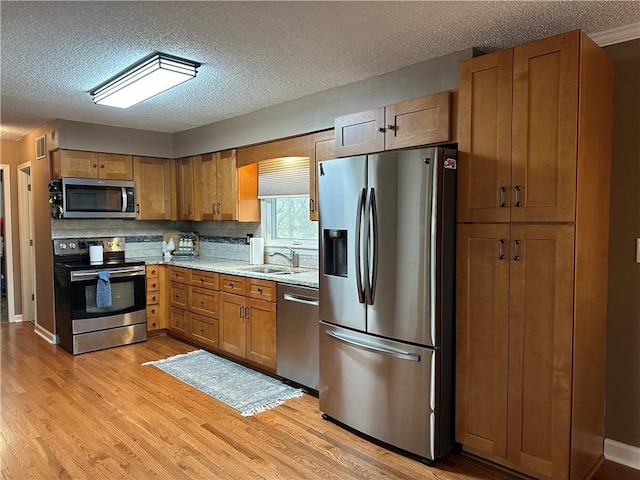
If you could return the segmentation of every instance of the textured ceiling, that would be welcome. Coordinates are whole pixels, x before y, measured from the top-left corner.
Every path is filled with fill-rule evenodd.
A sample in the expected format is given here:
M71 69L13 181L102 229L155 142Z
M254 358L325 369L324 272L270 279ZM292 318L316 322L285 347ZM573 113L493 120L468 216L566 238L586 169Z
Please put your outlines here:
M0 59L1 63L0 138L16 139L47 122L57 118L172 133L229 118L376 75L472 46L488 51L508 47L578 28L590 34L640 22L640 3L636 1L613 1L371 2L243 2L178 2L0 1ZM126 110L94 105L87 91L153 51L161 51L203 63L195 79Z

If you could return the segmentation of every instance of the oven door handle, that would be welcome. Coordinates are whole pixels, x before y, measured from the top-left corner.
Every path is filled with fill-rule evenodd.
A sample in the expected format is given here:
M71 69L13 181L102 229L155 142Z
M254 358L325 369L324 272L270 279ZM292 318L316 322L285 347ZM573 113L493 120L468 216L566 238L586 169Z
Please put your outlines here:
M71 272L71 282L78 281L82 281L93 278L98 278L98 273L102 271L108 271L110 275L110 278L116 278L136 276L145 276L145 266L141 266L137 267L122 269L111 269L91 270L76 272Z

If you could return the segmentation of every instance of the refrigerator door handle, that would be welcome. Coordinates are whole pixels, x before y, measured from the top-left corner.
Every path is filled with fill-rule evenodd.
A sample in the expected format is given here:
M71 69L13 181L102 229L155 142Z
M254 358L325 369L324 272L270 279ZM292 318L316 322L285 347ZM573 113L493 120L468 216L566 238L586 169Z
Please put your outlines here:
M366 189L363 188L359 197L357 208L356 217L355 240L355 261L356 265L355 272L357 290L359 303L365 303L365 290L362 283L362 261L361 256L362 234L362 226L363 212L366 194ZM365 248L365 256L367 250Z
M366 304L373 305L374 301L377 279L378 243L378 223L376 201L375 188L371 187L366 208L365 227L367 231L365 246L365 290ZM369 251L370 246L373 249L371 255Z
M421 356L415 353L403 351L387 347L362 342L343 334L329 330L328 329L325 333L329 336L348 345L365 350L408 361L421 362Z

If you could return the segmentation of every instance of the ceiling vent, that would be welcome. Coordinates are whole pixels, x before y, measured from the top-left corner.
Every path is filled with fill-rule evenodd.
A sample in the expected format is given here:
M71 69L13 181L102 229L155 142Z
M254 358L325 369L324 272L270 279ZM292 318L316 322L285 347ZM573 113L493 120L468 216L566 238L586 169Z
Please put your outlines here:
M46 153L46 135L42 135L42 136L36 138L35 142L36 150L36 159L39 159L46 158L47 154Z

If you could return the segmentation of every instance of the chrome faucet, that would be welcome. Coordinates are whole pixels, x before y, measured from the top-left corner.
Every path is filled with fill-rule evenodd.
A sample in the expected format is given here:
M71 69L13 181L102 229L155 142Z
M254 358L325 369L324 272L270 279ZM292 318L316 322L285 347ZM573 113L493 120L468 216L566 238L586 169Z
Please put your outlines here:
M288 247L289 253L288 255L280 252L270 252L269 255L270 257L277 256L281 256L286 259L291 267L294 268L298 266L298 259L293 249L289 248Z

